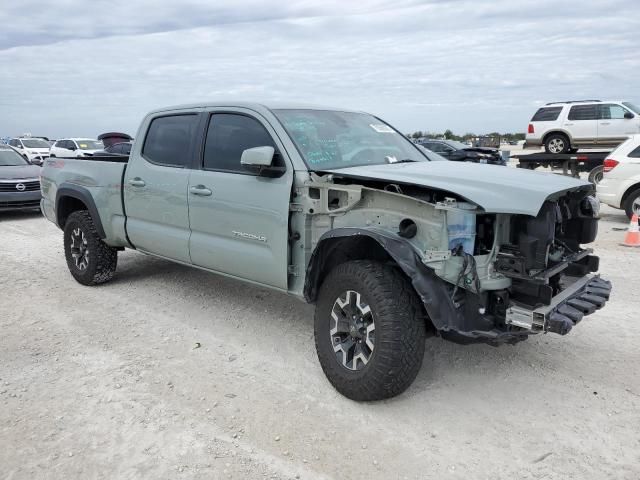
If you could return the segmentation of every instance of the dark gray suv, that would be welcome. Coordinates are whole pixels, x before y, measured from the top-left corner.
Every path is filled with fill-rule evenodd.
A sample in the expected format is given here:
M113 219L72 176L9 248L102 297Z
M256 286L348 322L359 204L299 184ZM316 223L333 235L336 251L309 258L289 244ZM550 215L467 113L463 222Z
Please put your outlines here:
M40 171L40 167L33 165L26 160L10 146L4 145L0 145L0 211L11 210L16 210L39 209L40 205L41 194L39 177Z

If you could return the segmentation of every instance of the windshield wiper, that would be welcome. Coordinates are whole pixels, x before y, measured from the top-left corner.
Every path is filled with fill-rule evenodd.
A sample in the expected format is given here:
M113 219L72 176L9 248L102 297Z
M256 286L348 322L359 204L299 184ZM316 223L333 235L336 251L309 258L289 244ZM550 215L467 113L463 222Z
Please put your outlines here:
M395 157L388 156L384 157L388 164L405 163L410 163L417 162L417 160L411 159L409 158L397 160Z

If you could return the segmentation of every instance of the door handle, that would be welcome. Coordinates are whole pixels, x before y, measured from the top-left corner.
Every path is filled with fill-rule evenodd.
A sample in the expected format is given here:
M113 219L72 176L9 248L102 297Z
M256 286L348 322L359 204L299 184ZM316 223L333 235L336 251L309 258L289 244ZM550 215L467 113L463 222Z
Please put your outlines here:
M203 185L198 185L190 187L190 190L191 194L195 195L204 196L211 196L213 192L212 191L212 190L208 188Z
M143 180L138 177L134 177L136 178L130 179L128 183L132 186L137 187L144 187L146 184Z
M610 122L602 122L599 124L604 125L610 125Z
M566 126L571 126L575 124L572 123L565 123Z

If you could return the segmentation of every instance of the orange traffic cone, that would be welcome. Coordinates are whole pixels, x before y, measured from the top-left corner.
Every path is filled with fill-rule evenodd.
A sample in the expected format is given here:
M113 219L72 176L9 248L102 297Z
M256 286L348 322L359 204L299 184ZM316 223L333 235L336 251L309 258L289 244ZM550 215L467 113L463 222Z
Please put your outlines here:
M623 242L621 245L631 247L640 247L640 231L639 224L638 215L634 213L630 223Z

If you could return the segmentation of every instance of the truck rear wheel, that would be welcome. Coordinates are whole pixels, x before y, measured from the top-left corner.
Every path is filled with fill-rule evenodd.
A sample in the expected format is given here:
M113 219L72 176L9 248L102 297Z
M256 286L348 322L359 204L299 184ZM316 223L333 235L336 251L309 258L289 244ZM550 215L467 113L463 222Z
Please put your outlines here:
M377 261L359 260L341 264L331 271L320 288L315 313L315 342L320 363L327 378L340 393L353 400L366 401L385 399L398 395L408 388L419 372L424 355L426 334L426 316L421 303L409 281L398 270Z
M117 250L105 244L98 234L89 212L81 209L70 214L66 222L64 230L64 247L67 264L71 274L78 282L84 285L95 285L109 281L115 273L117 264Z

